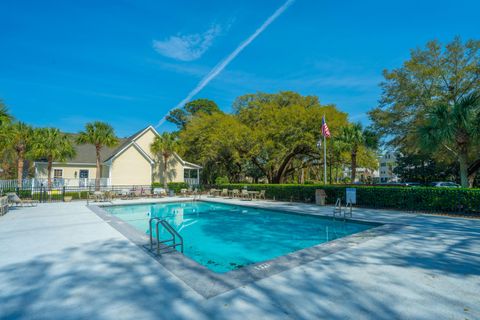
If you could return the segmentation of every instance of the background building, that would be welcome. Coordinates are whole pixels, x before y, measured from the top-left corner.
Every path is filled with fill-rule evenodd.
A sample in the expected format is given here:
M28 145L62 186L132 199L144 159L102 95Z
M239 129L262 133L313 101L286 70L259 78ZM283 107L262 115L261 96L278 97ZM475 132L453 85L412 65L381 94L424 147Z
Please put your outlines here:
M399 182L399 178L393 171L394 169L397 165L396 160L396 156L395 152L391 151L387 151L383 156L381 156L379 160L380 164L380 170L379 168L380 174L380 183L394 183Z

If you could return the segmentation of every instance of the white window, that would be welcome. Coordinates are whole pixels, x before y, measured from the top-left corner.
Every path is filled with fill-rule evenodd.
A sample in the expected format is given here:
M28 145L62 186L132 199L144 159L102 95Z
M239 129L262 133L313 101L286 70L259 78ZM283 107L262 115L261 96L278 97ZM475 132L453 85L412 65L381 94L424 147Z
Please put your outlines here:
M61 169L54 169L54 178L57 179L61 179L63 176L63 170Z

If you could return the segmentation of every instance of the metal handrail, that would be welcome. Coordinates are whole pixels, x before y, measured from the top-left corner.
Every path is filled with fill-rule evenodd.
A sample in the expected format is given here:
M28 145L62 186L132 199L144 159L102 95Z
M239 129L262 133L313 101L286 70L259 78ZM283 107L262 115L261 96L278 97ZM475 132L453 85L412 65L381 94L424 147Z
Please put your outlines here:
M157 222L157 227L159 223L173 236L174 242L174 247L178 245L182 246L181 247L181 253L185 252L184 251L183 237L165 220L159 220L161 221ZM176 240L177 236L178 237L180 241L177 245L176 243ZM158 234L157 232L157 236L158 238Z
M157 217L154 217L149 219L149 228L150 244L150 250L153 250L153 238L152 221L157 220L161 220L161 219ZM158 239L158 234L157 237Z
M349 200L346 204L344 212L344 220L345 218L347 213L347 209L349 209L349 214L351 219L352 218L353 212L353 203L350 201Z
M183 237L165 220L158 217L154 217L149 219L149 226L150 246L150 250L153 251L153 233L152 222L156 220L155 228L156 236L157 254L160 255L160 244L170 242L174 243L165 247L170 247L175 249L177 246L181 246L181 251L183 254L184 250ZM172 238L164 240L160 240L159 229L159 223L163 226L172 237ZM177 236L180 241L177 244L176 240Z
M335 219L337 213L339 213L341 216L342 210L341 198L337 198L334 209L333 210L333 218Z
M335 219L337 215L337 214L341 217L343 212L343 219L345 220L347 215L348 213L351 219L353 215L353 204L351 201L347 201L345 207L346 208L342 210L342 205L341 198L337 198L334 209L333 210L333 218Z

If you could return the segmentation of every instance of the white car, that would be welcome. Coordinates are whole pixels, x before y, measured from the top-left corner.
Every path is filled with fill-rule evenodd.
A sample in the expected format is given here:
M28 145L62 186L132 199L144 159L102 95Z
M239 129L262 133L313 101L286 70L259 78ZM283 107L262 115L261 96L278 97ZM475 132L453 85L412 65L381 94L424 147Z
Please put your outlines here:
M456 188L460 188L461 186L453 182L433 182L429 184L429 186L434 187L441 187Z

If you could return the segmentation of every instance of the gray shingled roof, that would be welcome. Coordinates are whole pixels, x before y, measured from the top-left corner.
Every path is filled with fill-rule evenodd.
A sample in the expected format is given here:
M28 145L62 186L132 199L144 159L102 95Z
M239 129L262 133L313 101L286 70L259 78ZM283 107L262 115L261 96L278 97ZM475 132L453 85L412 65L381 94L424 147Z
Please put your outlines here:
M78 144L74 141L78 135L76 134L68 134L71 138L73 142L76 153L75 157L66 161L69 163L96 163L96 154L95 147L90 144ZM147 128L143 128L143 129L139 131L127 138L123 138L119 139L119 143L117 147L110 148L106 147L102 148L101 153L101 161L104 162L108 160L116 154L132 141L136 136Z

